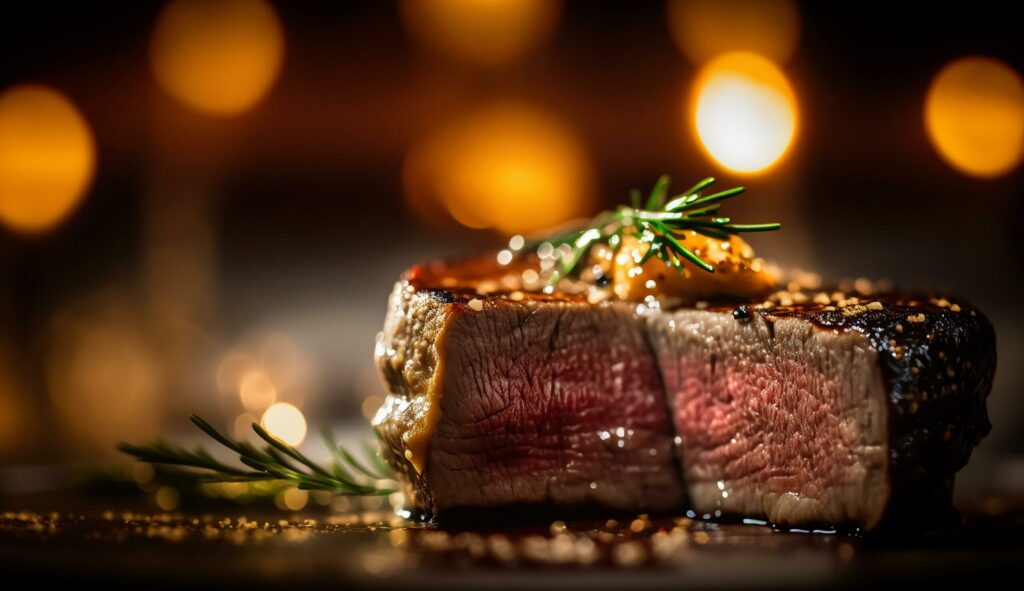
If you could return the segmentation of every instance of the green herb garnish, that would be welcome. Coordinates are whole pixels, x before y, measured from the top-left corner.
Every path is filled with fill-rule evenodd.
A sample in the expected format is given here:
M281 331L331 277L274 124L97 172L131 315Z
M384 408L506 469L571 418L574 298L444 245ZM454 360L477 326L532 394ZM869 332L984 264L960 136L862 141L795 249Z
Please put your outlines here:
M332 434L325 430L322 435L333 456L327 466L318 465L292 446L273 436L256 423L252 424L253 431L268 445L261 449L246 441L228 439L197 415L191 415L191 421L214 440L238 455L238 460L248 468L227 465L216 459L203 447L190 451L160 440L140 447L124 443L118 446L118 450L144 462L178 466L203 470L201 477L208 482L247 482L275 480L294 485L300 489L327 491L338 495L355 496L388 495L396 489L380 487L377 481L393 479L391 471L377 451L367 444L365 451L367 462L360 462L354 455L338 446Z
M623 205L613 210L600 213L585 227L529 243L526 247L534 251L547 248L559 260L549 279L549 284L577 272L581 261L595 244L606 244L616 253L621 246L623 235L631 235L649 246L646 252L635 262L640 266L654 256L679 272L683 273L683 260L689 261L704 271L714 273L714 267L699 257L680 242L682 232L691 231L711 237L724 240L735 234L778 230L782 225L778 223L748 224L734 224L729 217L719 217L717 213L723 201L744 192L744 187L738 187L708 195L701 194L716 181L710 176L684 192L673 197L668 198L669 176L663 175L658 179L645 202L641 204L641 192L635 189L630 194L630 205Z

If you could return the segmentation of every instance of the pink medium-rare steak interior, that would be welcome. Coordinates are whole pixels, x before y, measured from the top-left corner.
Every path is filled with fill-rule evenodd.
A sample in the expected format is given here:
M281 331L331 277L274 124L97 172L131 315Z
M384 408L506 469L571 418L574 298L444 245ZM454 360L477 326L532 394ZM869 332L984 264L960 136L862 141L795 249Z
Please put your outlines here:
M395 388L377 422L378 431L392 452L389 457L412 483L417 504L437 513L449 509L524 504L579 507L600 506L621 510L667 510L682 505L684 493L673 449L674 434L655 357L647 342L643 325L625 305L592 306L583 302L486 300L478 311L463 301L440 301L424 293L411 294L400 287L392 316L410 319L404 325L414 326L420 318L442 318L428 323L439 329L427 339L413 340L400 336L404 329L391 330L401 338L385 340L384 350L399 343L414 343L404 349L395 348L396 368L389 358L382 361L391 383L411 384L420 375L431 375L440 407L421 474L401 459L410 427L409 400L421 398L424 388ZM427 357L438 361L422 371L417 365Z
M857 331L837 334L796 319L765 320L759 314L740 322L721 312L686 310L651 318L668 398L674 412L681 460L692 506L700 513L721 513L763 518L777 524L826 524L857 523L869 529L882 517L888 498L886 404L884 383L869 341Z
M594 308L571 303L541 305L491 300L481 313L464 306L456 309L445 339L446 358L441 414L430 453L427 477L433 484L439 511L449 506L494 506L513 498L525 503L548 503L558 505L597 504L613 508L662 510L678 506L683 494L673 456L671 427L655 360L638 325L619 307Z

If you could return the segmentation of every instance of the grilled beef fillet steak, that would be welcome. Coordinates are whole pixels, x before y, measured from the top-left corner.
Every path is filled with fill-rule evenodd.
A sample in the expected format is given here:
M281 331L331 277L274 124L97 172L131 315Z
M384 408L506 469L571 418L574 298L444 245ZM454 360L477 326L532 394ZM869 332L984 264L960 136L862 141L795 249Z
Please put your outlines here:
M387 455L415 505L432 517L461 510L517 505L564 508L595 507L638 512L693 508L697 513L761 518L780 525L850 525L868 529L950 506L953 478L990 427L984 406L995 368L995 336L989 321L965 302L902 294L783 293L755 302L710 303L699 308L658 309L623 301L590 302L587 296L501 291L497 272L476 264L438 265L415 267L395 286L375 355L391 392L375 421Z

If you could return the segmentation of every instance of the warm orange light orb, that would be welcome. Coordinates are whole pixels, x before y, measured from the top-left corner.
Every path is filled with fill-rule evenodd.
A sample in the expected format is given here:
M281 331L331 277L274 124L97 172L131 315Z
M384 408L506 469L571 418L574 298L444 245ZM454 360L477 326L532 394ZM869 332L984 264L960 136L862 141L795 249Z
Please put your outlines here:
M412 36L423 45L457 60L477 65L493 66L512 62L533 50L549 37L556 26L561 4L556 0L402 0L401 9L404 24Z
M981 178L994 178L1007 174L1018 166L1024 156L1024 83L1018 73L1002 62L987 57L966 57L953 62L944 67L933 81L927 95L924 116L927 133L942 158L955 169L966 175Z
M415 208L421 211L439 203L459 223L474 228L492 228L509 235L540 230L585 214L590 211L592 173L586 152L574 133L557 119L542 111L518 103L502 103L468 115L414 145L406 160L404 178L407 195Z
M667 22L674 41L683 53L693 62L699 64L729 51L742 50L754 52L767 57L777 63L783 63L791 57L797 46L800 35L800 19L798 7L792 0L669 0L666 5L667 11Z
M95 165L95 146L89 126L74 105L60 93L48 87L36 85L19 85L0 94L0 221L18 231L37 232L49 229L64 219L82 198L93 176Z
M701 144L710 156L722 166L736 173L756 173L764 171L780 160L793 142L797 127L797 105L794 93L786 77L778 67L764 57L748 52L730 52L713 60L703 67L696 80L692 101L692 121Z
M268 408L277 399L277 389L266 373L258 370L253 370L244 375L240 381L238 390L240 399L243 405L247 410L255 412Z
M284 52L284 36L282 26L273 8L265 0L174 0L162 9L154 30L151 41L151 62L156 79L168 93L189 107L205 113L217 115L236 115L249 109L264 97L278 77L282 65Z
M269 433L290 445L297 446L304 440L307 430L307 423L301 411L291 403L280 402L272 405L265 412L261 420L261 424Z

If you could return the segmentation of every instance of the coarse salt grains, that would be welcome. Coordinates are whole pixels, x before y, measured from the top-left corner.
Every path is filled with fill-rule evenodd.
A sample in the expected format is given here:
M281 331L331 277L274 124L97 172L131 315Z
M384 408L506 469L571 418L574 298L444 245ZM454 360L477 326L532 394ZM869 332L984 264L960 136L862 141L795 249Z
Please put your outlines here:
M472 298L468 303L468 307L474 311L480 312L483 308L483 301L476 298Z

